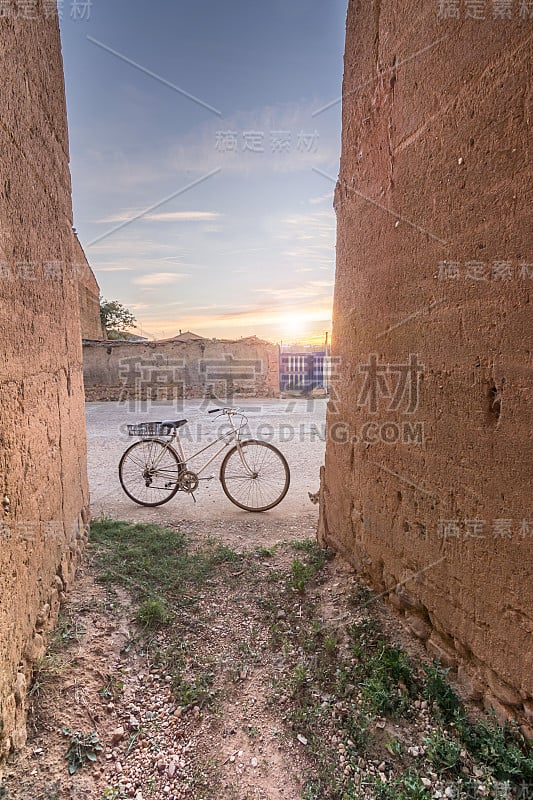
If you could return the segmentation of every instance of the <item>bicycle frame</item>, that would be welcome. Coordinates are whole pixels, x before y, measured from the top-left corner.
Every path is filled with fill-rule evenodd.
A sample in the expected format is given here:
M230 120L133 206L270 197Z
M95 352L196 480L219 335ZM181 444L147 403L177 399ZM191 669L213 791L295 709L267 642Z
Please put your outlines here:
M201 481L210 478L200 478L200 476L221 453L232 444L236 445L242 462L248 473L252 476L253 472L249 467L244 457L239 436L239 432L244 428L247 423L247 418L242 414L243 420L242 424L236 427L233 418L233 414L242 413L236 410L224 410L219 416L226 415L231 428L220 436L215 440L191 455L187 458L177 429L175 429L169 440L154 463L152 468L157 469L159 462L163 456L165 451L168 447L173 446L178 456L180 461L187 470L189 463L205 452L219 443L224 442L217 452L195 473Z

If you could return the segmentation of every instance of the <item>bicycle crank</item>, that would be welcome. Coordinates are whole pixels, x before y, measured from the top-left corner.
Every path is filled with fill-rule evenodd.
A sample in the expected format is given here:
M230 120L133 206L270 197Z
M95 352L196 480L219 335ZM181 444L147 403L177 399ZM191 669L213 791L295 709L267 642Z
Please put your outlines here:
M181 473L179 480L179 486L180 490L184 491L191 494L198 488L199 483L199 479L196 473L189 470L185 470L185 471Z

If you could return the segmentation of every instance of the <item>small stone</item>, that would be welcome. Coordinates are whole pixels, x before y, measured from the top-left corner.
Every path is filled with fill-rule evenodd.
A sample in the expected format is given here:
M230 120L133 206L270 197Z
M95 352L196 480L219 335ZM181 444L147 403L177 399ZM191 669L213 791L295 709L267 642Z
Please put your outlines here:
M422 784L427 788L429 788L433 785L432 784L431 780L426 777L422 777L421 780Z
M276 615L277 619L285 619L286 617L286 612L281 609L279 610L278 610Z
M167 769L167 773L168 777L172 779L174 776L176 772L177 766L176 768L176 763L172 760L168 765Z
M125 730L123 726L120 726L113 730L111 737L111 744L114 745L118 744L124 738L125 734Z
M384 761L380 763L378 767L378 771L382 772L385 770L386 766L385 762Z
M459 157L458 160L458 164L461 165L464 163L464 159L461 157Z
M301 734L298 734L297 737L298 741L304 746L308 744L308 741L306 737Z
M122 774L123 770L121 763L117 761L115 764L115 770L117 774Z
M258 760L256 757L252 757L250 762L251 766L255 768L258 764Z
M139 721L134 715L130 715L129 721L129 725L130 729L134 730L138 730L140 726L140 722Z

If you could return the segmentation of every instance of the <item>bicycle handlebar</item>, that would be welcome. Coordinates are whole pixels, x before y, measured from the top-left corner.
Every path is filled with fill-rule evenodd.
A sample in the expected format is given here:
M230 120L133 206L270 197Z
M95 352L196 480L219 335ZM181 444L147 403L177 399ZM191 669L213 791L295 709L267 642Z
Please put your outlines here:
M222 409L216 408L208 411L209 414L218 413L216 412L222 411Z
M209 410L208 413L211 414L215 413L230 414L239 413L240 409L239 408L231 407L225 407L223 408L217 408Z

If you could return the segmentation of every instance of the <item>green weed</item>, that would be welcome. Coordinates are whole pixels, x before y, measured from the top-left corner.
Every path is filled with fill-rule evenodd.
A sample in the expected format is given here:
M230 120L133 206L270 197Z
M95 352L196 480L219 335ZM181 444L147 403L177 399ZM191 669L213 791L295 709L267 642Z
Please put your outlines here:
M437 730L428 737L424 739L424 744L426 748L427 757L437 772L442 773L448 771L454 771L460 767L460 760L461 746L459 742L449 738L442 730Z
M142 602L136 613L136 621L146 629L156 629L166 625L171 621L172 615L166 603L161 598L151 598Z
M69 774L73 774L88 762L96 762L98 754L104 750L100 743L98 734L95 730L85 735L82 731L73 732L65 726L62 730L64 735L70 737L70 742L69 747L65 756L68 762L68 766Z

